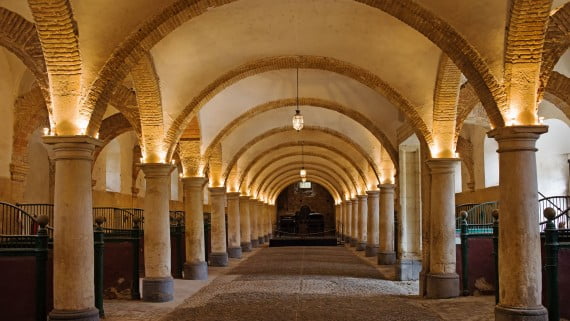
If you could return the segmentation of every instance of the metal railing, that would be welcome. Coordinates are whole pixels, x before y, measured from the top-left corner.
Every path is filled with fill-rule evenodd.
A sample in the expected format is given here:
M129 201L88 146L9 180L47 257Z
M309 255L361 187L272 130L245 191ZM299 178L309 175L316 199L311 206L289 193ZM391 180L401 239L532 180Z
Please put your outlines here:
M492 224L493 222L492 212L496 209L498 209L499 203L497 202L484 202L486 203L477 204L473 206L470 206L469 210L465 211L467 214L467 223L471 226ZM462 216L461 218L461 211L456 218L456 229L460 231ZM472 203L467 205L473 205Z
M32 216L37 218L42 215L48 216L49 221L48 226L54 227L54 204L28 203L16 203L15 206L23 210Z
M569 228L570 220L570 208L566 208L564 211L558 212L555 208L548 207L543 210L543 215L548 210L550 214L553 210L554 215L551 219L547 218L547 220L539 223L541 233L544 232L548 224L551 220L555 225L559 229Z
M127 210L121 208L107 207L94 207L93 210L93 218L103 217L105 219L106 227L112 229L117 229L122 230L131 229L134 224L134 220L139 218L138 216Z
M0 202L0 235L34 235L38 232L39 225L36 218L40 216L33 216L20 208L8 203Z

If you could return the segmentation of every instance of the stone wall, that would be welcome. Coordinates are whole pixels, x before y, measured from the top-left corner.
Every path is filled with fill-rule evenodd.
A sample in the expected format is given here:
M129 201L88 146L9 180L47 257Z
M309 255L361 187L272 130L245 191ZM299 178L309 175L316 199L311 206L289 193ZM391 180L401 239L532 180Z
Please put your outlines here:
M333 229L335 224L334 200L330 194L325 188L318 184L313 182L311 191L302 192L297 188L298 183L291 184L281 192L276 202L278 215L284 215L288 213L294 213L300 210L302 205L307 205L314 212L322 213L325 218L325 229Z

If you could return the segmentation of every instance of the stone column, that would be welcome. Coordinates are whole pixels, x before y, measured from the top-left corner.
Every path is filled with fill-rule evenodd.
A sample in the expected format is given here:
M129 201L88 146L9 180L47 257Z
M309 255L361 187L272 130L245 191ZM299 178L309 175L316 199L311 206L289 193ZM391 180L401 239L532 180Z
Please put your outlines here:
M212 205L211 214L211 252L209 256L210 266L221 266L223 267L228 265L228 254L226 250L226 235L225 212L226 192L224 187L218 187L214 188L209 188L211 204Z
M239 202L240 208L240 231L241 247L243 252L249 252L252 250L251 237L251 230L250 215L249 196L240 196Z
M359 225L358 220L359 217L358 202L357 198L352 198L350 203L351 211L351 247L355 247L357 246L359 242L358 237L358 229Z
M499 231L499 286L500 290L499 303L495 309L495 320L525 320L540 321L547 320L547 312L541 303L541 263L540 236L538 226L539 219L536 162L536 149L535 144L540 135L547 131L547 126L518 126L512 127L498 128L490 132L489 136L496 139L499 145L500 218Z
M257 222L258 218L257 215L257 211L256 200L252 198L252 199L249 200L249 209L251 229L251 243L252 247L259 247L259 232L257 226Z
M367 195L358 195L357 198L359 215L358 222L358 238L357 251L364 251L366 247L367 239L367 211L368 213L367 204Z
M43 141L53 148L53 159L55 163L54 225L53 288L54 307L49 316L50 320L99 320L99 315L94 303L94 254L91 171L93 159L93 152L96 146L100 145L100 141L84 136L45 136Z
M390 184L380 184L380 191L379 232L380 237L378 257L378 264L383 265L391 265L396 263L396 253L394 249L394 185Z
M184 192L185 226L185 235L186 261L184 264L184 279L195 280L206 280L208 277L208 269L205 260L204 216L203 215L203 186L205 182L205 178L201 177L188 177L182 179Z
M379 244L379 191L373 190L367 192L367 241L365 251L365 257L376 257L378 252Z
M153 163L142 164L141 168L145 175L146 188L144 202L144 245L145 277L143 280L143 300L153 302L164 302L173 300L173 280L171 274L171 250L169 210L170 190L170 176L173 166L169 164Z
M240 233L240 211L239 192L234 192L232 193L227 193L228 223L228 256L231 258L241 258L242 254L241 242Z
M273 207L269 204L267 204L266 207L266 211L267 227L268 241L272 238L273 226L273 221L272 216L273 218L273 213L272 209Z
M264 232L265 234L264 227L263 203L261 200L257 200L256 203L256 215L257 219L256 221L257 225L258 237L258 242L260 245L265 243L265 237Z
M430 269L427 275L426 284L426 293L428 298L446 298L457 297L459 294L459 279L456 270L455 220L455 194L454 177L455 165L458 159L428 159L431 176L431 201L430 244Z
M350 245L351 245L352 241L352 209L351 200L347 200L342 204L344 204L347 229L346 239L346 243Z

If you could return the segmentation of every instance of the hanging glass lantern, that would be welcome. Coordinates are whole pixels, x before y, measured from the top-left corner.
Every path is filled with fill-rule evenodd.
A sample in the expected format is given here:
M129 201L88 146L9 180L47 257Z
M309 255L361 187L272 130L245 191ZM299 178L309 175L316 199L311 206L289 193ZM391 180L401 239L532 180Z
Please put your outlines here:
M301 180L304 184L307 180L307 178L306 177L302 177Z
M303 168L300 170L300 177L302 178L306 178L307 174L306 170Z
M303 127L304 123L303 114L302 116L299 109L297 109L295 114L292 119L293 128L298 131L300 131Z

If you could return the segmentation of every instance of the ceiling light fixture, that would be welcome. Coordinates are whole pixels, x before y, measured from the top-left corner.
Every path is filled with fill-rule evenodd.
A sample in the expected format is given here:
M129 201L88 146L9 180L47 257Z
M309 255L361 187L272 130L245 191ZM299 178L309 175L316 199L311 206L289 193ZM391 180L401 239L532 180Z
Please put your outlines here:
M303 182L307 181L306 180L307 172L304 167L304 144L301 140L301 148L302 166L300 172L300 176Z
M296 73L296 109L295 114L292 119L293 128L298 131L299 131L303 128L304 124L304 120L299 108L299 69L297 66Z

